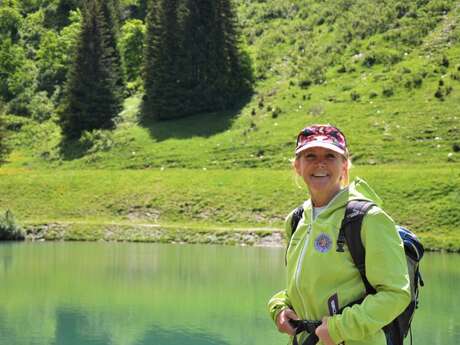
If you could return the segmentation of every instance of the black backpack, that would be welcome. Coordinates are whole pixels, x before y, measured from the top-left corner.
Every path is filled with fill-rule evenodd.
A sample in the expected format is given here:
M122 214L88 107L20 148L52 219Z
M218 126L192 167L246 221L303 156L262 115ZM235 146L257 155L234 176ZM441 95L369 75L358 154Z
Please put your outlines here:
M398 232L403 241L407 262L410 280L411 294L411 302L403 312L389 324L383 328L386 336L388 344L397 345L403 345L403 341L409 332L412 320L415 310L418 306L419 292L419 286L425 286L419 270L419 263L423 256L424 252L424 247L413 233L401 226L397 226ZM356 267L359 271L366 289L366 294L375 294L376 290L371 285L366 277L365 266L365 249L362 244L361 237L361 227L363 219L368 210L376 205L367 200L353 200L348 202L337 240L336 252L344 252L344 246L346 243ZM291 221L291 238L294 233L303 215L303 207L301 206L294 211ZM361 302L362 300L352 303L352 304ZM411 335L411 344L412 342L412 333Z

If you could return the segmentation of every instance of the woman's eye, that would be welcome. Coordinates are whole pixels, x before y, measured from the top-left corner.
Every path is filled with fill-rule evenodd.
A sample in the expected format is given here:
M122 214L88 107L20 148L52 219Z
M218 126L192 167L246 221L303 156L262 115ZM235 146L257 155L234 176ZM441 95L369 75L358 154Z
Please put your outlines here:
M327 157L327 159L332 160L334 160L336 158L335 155L331 154L328 154Z

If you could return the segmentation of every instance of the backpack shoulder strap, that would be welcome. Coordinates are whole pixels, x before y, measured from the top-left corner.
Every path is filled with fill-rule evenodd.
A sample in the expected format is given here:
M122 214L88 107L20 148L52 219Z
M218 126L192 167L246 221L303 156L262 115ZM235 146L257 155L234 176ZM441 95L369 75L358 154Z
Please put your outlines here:
M301 205L295 209L292 216L291 221L291 231L290 236L291 238L297 228L298 224L300 221L303 215L304 209L303 210L303 205Z
M288 243L286 248L285 255L285 265L287 265L287 254L292 236L296 230L299 223L302 218L304 210L302 205L301 205L295 209L293 213L291 218L290 229L290 233L287 240Z
M364 217L371 207L375 206L375 204L367 200L351 200L347 205L344 218L343 218L337 241L337 251L342 252L344 251L343 247L346 242L355 265L359 271L366 289L367 294L374 294L376 291L369 282L366 276L365 267L365 249L362 243L361 236L361 230L363 219Z

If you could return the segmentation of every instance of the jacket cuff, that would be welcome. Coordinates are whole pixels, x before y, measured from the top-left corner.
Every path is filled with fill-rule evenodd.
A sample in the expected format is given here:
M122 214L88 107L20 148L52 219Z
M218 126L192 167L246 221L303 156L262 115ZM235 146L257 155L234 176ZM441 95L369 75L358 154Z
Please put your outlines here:
M327 324L328 330L329 335L335 344L339 344L343 342L344 340L342 335L337 324L337 317L330 317Z
M271 314L272 320L276 323L277 318L278 316L281 312L282 311L289 308L289 306L285 305L277 305L272 309Z

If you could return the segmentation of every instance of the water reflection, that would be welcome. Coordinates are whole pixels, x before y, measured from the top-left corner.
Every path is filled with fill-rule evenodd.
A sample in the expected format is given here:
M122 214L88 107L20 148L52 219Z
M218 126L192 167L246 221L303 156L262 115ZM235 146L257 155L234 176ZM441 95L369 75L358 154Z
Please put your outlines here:
M14 244L0 245L0 296L5 296L0 305L0 344L37 345L111 344L116 345L171 345L187 343L193 345L265 345L286 344L286 337L277 333L266 312L266 300L284 285L283 249L210 246L182 246L142 244L56 243L43 244ZM422 268L426 285L422 290L421 306L416 315L414 330L414 343L419 345L454 344L460 335L460 324L456 307L460 301L457 289L460 282L460 255L430 254L424 260Z
M152 330L147 334L142 343L145 344L158 344L181 345L185 344L192 345L228 345L228 343L221 339L219 339L218 335L213 335L208 333L202 332L196 332L185 330L166 330L159 328L155 328L157 329Z

